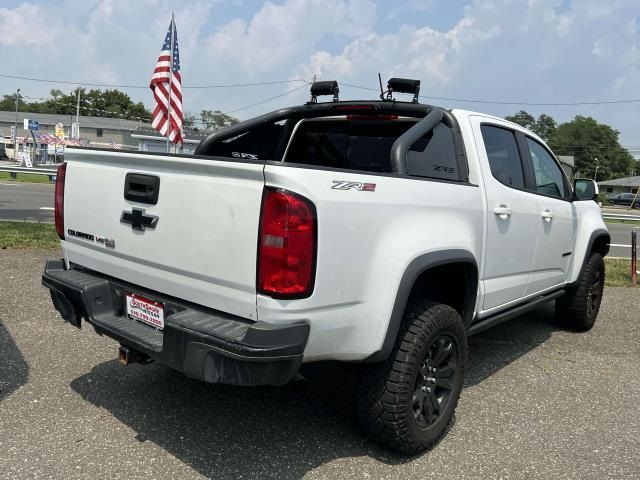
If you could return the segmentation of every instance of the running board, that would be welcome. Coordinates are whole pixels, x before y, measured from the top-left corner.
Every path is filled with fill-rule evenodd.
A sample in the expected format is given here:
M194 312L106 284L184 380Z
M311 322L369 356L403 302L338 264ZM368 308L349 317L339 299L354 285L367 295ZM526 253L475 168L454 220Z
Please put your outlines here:
M543 304L558 298L564 295L565 291L566 290L562 289L537 298L532 301L515 307L506 311L500 312L494 315L481 320L478 322L471 325L468 331L469 336L474 335L494 326L502 323L515 317L520 316L530 311Z

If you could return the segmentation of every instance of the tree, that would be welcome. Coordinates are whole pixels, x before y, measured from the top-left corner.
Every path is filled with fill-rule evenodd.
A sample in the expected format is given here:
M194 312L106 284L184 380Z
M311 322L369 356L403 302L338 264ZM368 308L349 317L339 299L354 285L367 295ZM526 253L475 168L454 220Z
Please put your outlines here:
M187 112L185 112L183 120L183 126L185 130L192 130L196 131L200 130L196 127L195 123L197 120L196 116Z
M134 103L128 94L116 89L103 91L94 89L88 90L80 87L67 94L58 89L50 90L50 98L41 102L24 102L21 97L19 110L37 113L46 113L75 115L77 107L78 91L80 94L80 111L81 115L122 118L147 121L151 118L151 114L146 108L142 102ZM0 102L0 110L15 110L15 95L5 95Z
M552 117L545 114L541 114L535 122L535 124L532 129L532 131L542 138L545 142L549 142L557 127L557 125L555 121Z
M2 96L4 97L0 101L0 111L15 111L16 107L16 94L15 93L11 94ZM19 93L18 95L20 108L22 109L22 107L25 103L23 96Z
M540 115L537 120L530 114L523 110L522 110L511 116L506 116L505 119L512 122L520 125L532 131L542 138L546 142L548 142L556 128L556 122L552 117L545 114Z
M515 114L510 116L506 116L505 119L514 123L520 125L525 128L530 129L536 124L535 118L530 114L523 110L521 110Z
M619 132L607 125L599 123L591 117L576 116L572 121L558 125L550 115L542 114L536 119L529 113L522 110L513 115L504 118L529 129L545 140L557 155L570 155L575 157L576 169L582 176L593 177L598 166L598 179L605 179L628 176L633 169L640 170L640 162L636 161L629 152L619 144Z
M591 117L576 116L574 120L558 126L552 136L550 146L557 154L574 156L577 169L582 176L593 177L598 166L598 180L628 176L630 170L636 166L637 162L629 152L619 144L619 132L608 125L601 124Z
M225 114L218 110L214 111L206 110L202 110L200 114L201 119L205 129L215 130L232 125L236 124L240 121L236 118Z

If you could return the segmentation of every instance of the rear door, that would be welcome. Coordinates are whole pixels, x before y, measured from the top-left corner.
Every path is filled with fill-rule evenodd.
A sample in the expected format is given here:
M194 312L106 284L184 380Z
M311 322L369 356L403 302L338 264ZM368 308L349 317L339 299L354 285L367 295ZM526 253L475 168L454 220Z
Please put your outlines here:
M65 253L68 261L158 292L250 319L256 318L256 258L259 218L264 179L262 161L222 159L207 159L179 156L69 149L66 154L68 162L64 201ZM132 173L135 182L127 188L132 195L127 195L126 178ZM145 184L145 179L157 179L157 186Z
M533 194L525 190L525 177L521 150L516 139L515 131L509 128L509 124L478 116L472 116L471 121L480 159L486 194L487 217L483 279L485 295L482 307L483 311L490 310L520 299L525 295L535 246L539 215L537 199Z

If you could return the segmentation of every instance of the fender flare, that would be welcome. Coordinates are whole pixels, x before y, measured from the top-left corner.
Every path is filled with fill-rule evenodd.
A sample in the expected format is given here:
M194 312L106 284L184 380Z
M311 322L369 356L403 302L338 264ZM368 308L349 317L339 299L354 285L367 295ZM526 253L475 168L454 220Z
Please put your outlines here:
M592 232L588 242L586 250L585 250L580 269L578 272L578 277L584 268L588 260L590 252L593 250L594 245L598 240L602 238L606 240L606 250L603 255L603 257L607 254L609 250L609 246L611 238L610 233L605 229L598 228ZM573 287L577 282L577 280L567 285L569 287Z
M463 280L465 288L464 309L464 315L463 322L467 328L473 319L477 295L478 281L478 269L476 260L473 254L466 250L458 249L429 252L414 258L409 264L403 274L398 289L382 347L367 358L365 362L371 363L386 360L390 355L396 340L410 294L418 278L427 270L449 264L467 263L473 268L476 275L466 275Z

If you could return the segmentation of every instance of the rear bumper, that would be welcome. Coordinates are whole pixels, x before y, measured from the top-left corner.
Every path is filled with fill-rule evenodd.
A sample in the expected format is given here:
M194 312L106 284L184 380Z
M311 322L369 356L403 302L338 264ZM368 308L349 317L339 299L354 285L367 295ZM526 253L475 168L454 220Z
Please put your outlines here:
M106 335L126 346L189 376L206 382L242 385L280 385L289 381L297 372L301 364L309 332L309 325L302 322L277 327L263 322L252 322L220 312L202 308L75 266L65 271L63 260L48 260L41 283L50 290L54 305L65 320L79 328L83 319L92 324L97 333ZM129 318L125 315L125 292L138 293L165 304L165 328L161 332Z

